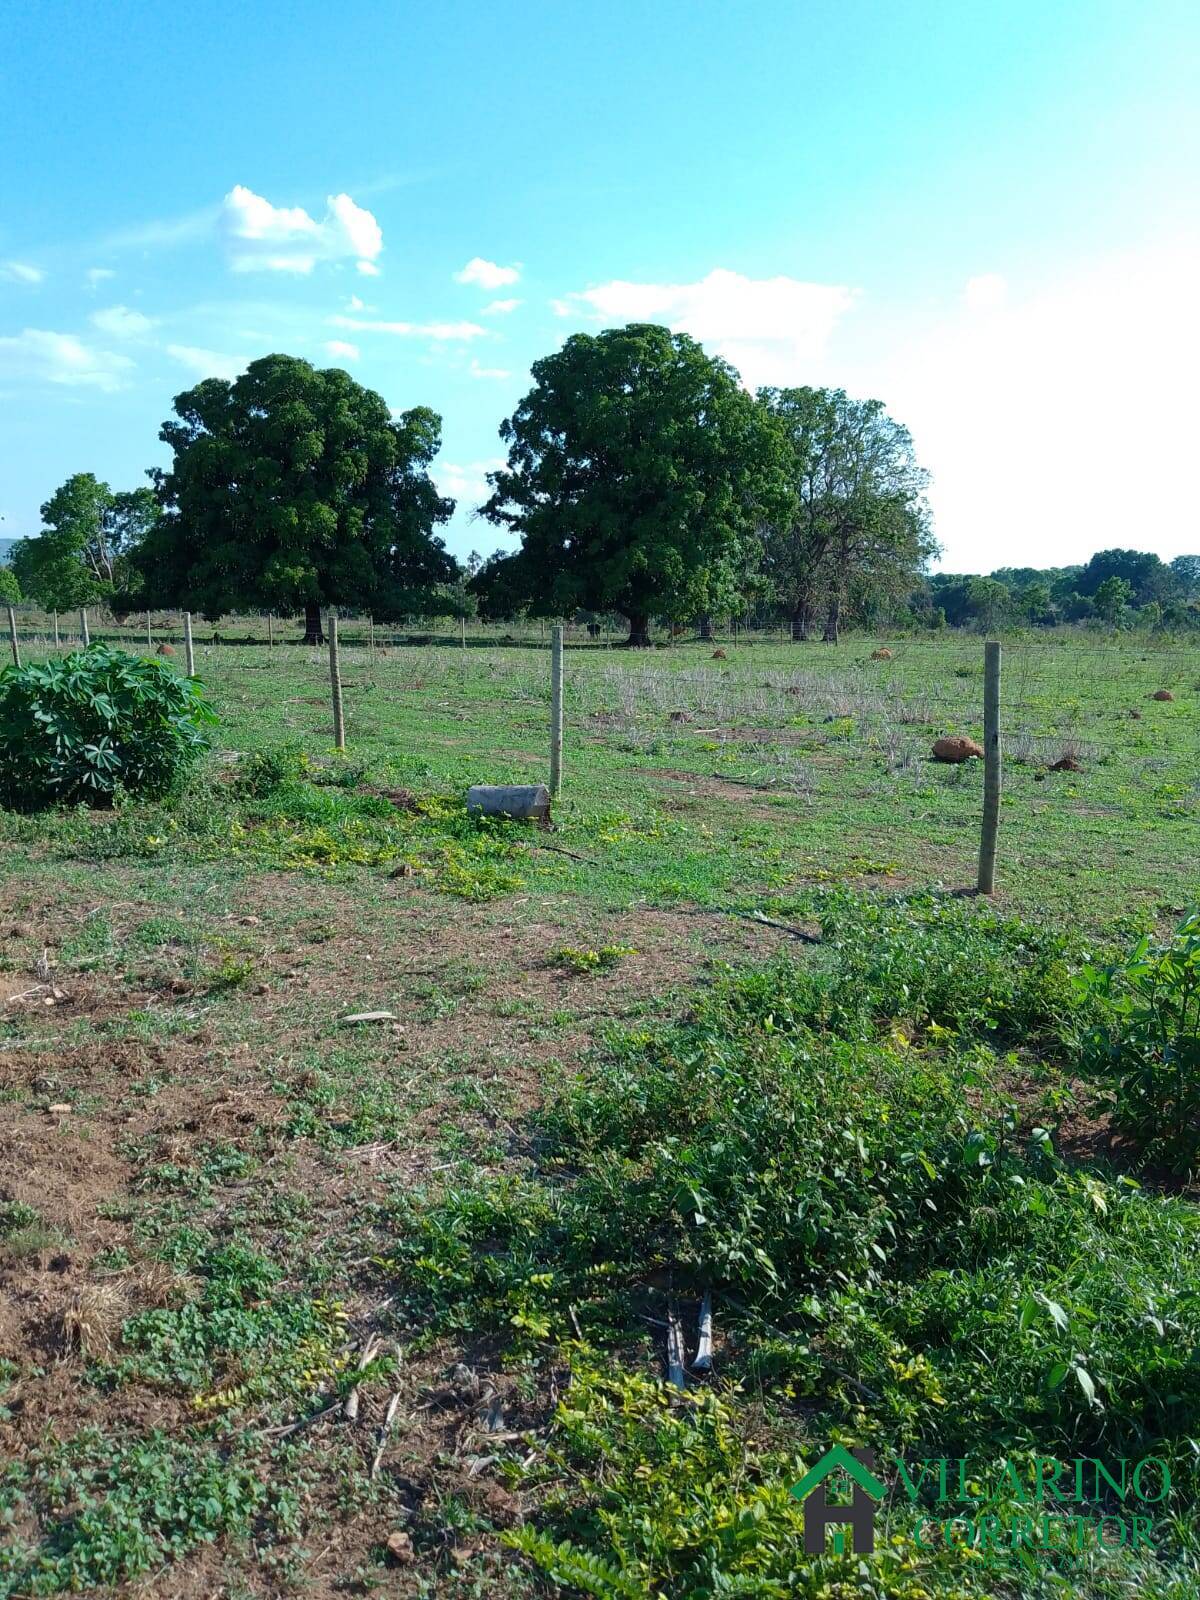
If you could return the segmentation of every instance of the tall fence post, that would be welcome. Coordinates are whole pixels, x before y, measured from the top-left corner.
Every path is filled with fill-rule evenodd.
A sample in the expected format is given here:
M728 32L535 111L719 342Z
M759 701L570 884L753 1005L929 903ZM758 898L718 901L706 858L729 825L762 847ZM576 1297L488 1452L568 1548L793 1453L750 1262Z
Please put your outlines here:
M269 612L267 616L268 632L268 640L269 648L273 648L274 644L273 614Z
M982 826L977 888L979 893L991 895L994 891L996 851L1002 788L1001 697L1001 646L999 642L989 640L985 645L984 720L984 752L985 766Z
M18 638L15 612L13 603L7 602L7 610L12 653L14 665L19 668L21 664L21 659Z
M186 610L183 614L186 674L190 678L195 677L195 662L191 612Z
M60 639L59 618L57 610L54 610L52 614L53 618L53 626L54 642L55 648L60 648Z
M552 631L551 656L551 715L550 790L552 798L558 798L561 786L563 743L563 628L557 624Z
M340 656L338 632L338 611L336 606L330 606L328 612L328 633L329 655L335 746L340 750L345 750L345 735L341 679L340 678Z
M149 654L153 648L151 621L151 614L148 610L146 613L146 632L147 650Z
M87 613L86 607L80 609L81 634L83 647L86 649L90 644L90 636Z

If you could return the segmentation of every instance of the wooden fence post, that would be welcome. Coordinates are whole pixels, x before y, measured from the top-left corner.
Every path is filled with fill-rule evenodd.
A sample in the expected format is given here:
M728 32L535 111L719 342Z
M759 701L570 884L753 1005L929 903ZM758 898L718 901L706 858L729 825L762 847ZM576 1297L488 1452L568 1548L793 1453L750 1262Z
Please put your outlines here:
M987 641L985 646L984 721L984 754L985 764L983 810L977 887L979 893L991 895L994 891L996 851L1002 788L1002 755L1000 713L1001 675L1001 644L995 641Z
M60 638L59 619L57 609L52 612L53 622L54 644L56 648L60 647Z
M80 614L82 643L85 650L90 644L90 636L87 613L86 607L80 609Z
M274 644L273 617L273 613L268 613L267 617L268 629L268 643L270 648L273 648Z
M195 677L195 662L191 612L186 610L183 614L186 674L190 678Z
M7 608L11 645L14 665L19 668L21 664L21 659L18 638L15 612L13 603L7 602Z
M558 798L561 786L563 743L563 627L557 624L552 631L551 660L551 717L550 790L552 798Z
M148 610L146 613L146 630L147 652L151 653L153 648L151 624L151 614Z
M338 631L338 608L330 605L328 612L329 657L335 744L336 749L345 750L345 738Z

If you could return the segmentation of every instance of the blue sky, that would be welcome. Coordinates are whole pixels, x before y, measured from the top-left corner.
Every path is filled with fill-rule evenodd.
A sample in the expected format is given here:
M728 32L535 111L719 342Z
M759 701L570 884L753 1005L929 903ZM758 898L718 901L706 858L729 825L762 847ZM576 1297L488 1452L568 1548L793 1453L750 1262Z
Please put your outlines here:
M74 470L132 488L165 455L156 435L178 391L275 349L346 367L398 408L427 403L445 418L439 481L463 502L448 539L457 553L500 546L504 536L468 516L500 451L496 428L526 388L530 363L573 331L638 318L685 328L735 363L748 383L831 383L878 396L910 427L933 480L935 521L949 570L1082 560L1095 548L1122 543L1172 554L1200 550L1193 485L1198 417L1200 238L1200 8L1174 0L834 3L691 1L293 5L9 4L0 67L0 535L36 531L39 504Z

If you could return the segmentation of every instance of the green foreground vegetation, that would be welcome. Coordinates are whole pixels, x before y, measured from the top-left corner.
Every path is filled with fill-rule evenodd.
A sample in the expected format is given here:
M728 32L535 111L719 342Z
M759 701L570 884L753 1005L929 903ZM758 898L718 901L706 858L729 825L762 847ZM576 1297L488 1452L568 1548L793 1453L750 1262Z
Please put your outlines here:
M180 1595L347 1594L888 1597L1194 1596L1200 1584L1196 1502L1200 1432L1200 1256L1194 1191L1197 929L1174 931L1196 896L1200 650L1063 635L1012 640L1005 656L1007 763L997 900L972 899L982 772L928 761L935 736L981 731L982 648L976 639L845 640L837 653L818 645L567 652L567 781L549 833L466 816L469 782L534 782L545 776L547 656L529 649L345 651L348 753L331 751L326 658L316 649L200 645L197 671L219 719L214 747L174 794L95 809L0 813L0 1084L14 1152L0 1200L4 1359L0 1366L0 1595L161 1587ZM961 1511L927 1474L879 1513L875 1555L804 1555L803 1511L788 1489L834 1443L913 1461L967 1458L969 1535L927 1536ZM1039 1462L1156 1462L1152 1540L1130 1540L1130 1498L1095 1480L1070 1515L1126 1517L1124 1547L1038 1550L994 1533L1038 1514ZM716 1366L678 1392L664 1384L665 1323L678 1313L690 1342L704 1294L713 1302Z

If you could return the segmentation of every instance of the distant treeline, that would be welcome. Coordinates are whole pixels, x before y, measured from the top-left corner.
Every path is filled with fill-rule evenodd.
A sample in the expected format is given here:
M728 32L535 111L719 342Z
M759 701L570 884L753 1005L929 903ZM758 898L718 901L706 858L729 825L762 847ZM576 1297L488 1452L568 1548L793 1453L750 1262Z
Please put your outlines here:
M332 605L390 624L441 615L499 621L564 617L595 625L623 617L630 646L649 646L655 627L710 636L717 621L741 620L835 643L844 624L924 628L1082 622L1176 628L1200 626L1200 557L1160 558L1133 550L1099 551L1086 565L1046 570L1002 568L986 576L930 573L938 551L926 495L927 479L907 430L879 402L824 388L747 390L731 367L680 332L637 323L593 335L577 334L532 367L533 386L499 428L507 460L487 475L487 497L473 513L510 536L510 546L460 564L437 534L455 510L431 467L440 447L441 417L425 406L398 413L347 374L279 353L254 362L233 382L212 377L179 395L158 436L171 449L171 465L149 471L150 486L117 491L88 472L71 475L41 508L41 533L18 542L0 576L0 599L61 612L103 603L118 615L166 607L213 619L231 612L305 616L305 639L320 642L323 612Z

